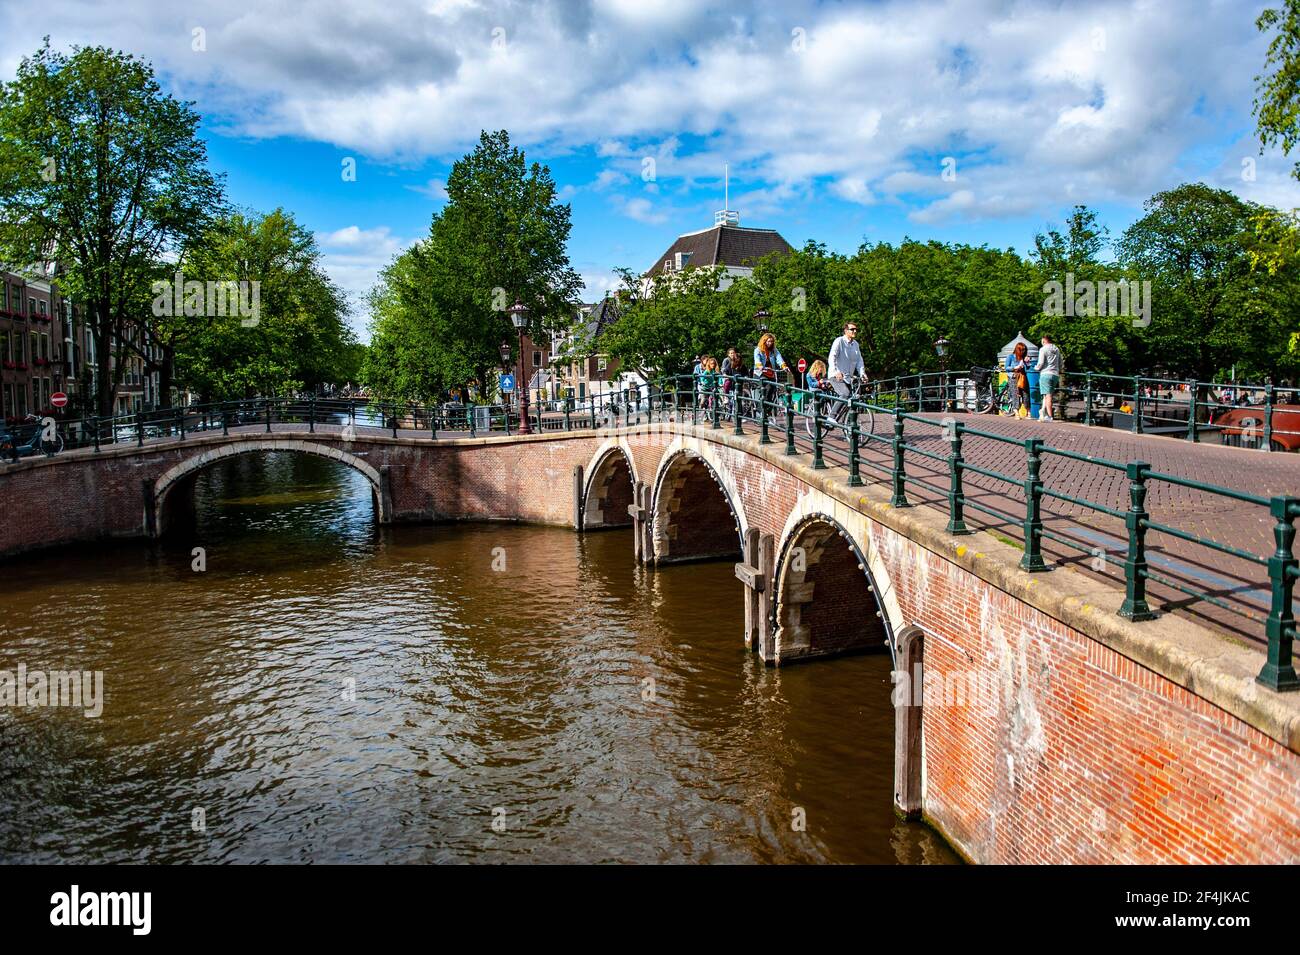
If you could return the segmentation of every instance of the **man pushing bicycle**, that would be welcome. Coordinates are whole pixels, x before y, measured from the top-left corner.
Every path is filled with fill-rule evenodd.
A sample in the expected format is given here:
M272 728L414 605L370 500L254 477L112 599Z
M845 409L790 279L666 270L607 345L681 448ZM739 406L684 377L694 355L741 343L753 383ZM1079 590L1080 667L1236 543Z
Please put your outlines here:
M865 369L859 346L856 340L858 329L856 322L848 321L843 327L843 334L835 339L829 353L829 373L830 383L836 394L842 397L848 397L851 389L845 379L852 378L866 379Z

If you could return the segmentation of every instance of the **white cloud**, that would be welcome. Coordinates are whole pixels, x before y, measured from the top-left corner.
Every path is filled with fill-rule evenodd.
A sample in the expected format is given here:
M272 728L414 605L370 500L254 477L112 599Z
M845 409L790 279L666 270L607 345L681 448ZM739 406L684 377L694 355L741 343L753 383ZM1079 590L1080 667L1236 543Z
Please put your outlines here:
M648 224L661 224L667 221L669 217L667 211L659 207L654 206L648 199L641 197L629 199L618 197L618 205L622 214L636 221Z
M408 185L407 188L436 201L446 201L448 198L445 181L437 178L432 178L422 185Z

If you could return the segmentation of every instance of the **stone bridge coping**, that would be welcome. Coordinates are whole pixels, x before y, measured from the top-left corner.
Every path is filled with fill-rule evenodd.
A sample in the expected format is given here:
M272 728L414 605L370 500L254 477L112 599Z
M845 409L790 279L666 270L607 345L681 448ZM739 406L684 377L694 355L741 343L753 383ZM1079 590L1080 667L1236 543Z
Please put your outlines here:
M697 425L663 422L648 427L709 441L746 452L951 561L986 582L1221 708L1294 752L1300 753L1300 694L1280 694L1256 683L1261 650L1172 613L1138 624L1117 615L1124 591L1060 565L1047 574L1029 574L1019 569L1021 551L983 532L956 538L946 532L947 515L923 503L900 509L890 506L888 490L877 484L849 488L842 468L812 469L807 454L787 456L781 444L760 445L755 437ZM426 446L434 442L428 437L357 434L347 442L335 431L282 430L186 436L183 444L197 449L237 443L276 443L312 441L327 445L395 445ZM646 431L646 424L589 431L437 438L437 445L466 446L570 440L577 438L632 438ZM164 438L136 446L105 446L98 454L81 450L48 458L29 458L8 466L11 471L65 466L106 456L123 457L158 450L175 450L182 441Z

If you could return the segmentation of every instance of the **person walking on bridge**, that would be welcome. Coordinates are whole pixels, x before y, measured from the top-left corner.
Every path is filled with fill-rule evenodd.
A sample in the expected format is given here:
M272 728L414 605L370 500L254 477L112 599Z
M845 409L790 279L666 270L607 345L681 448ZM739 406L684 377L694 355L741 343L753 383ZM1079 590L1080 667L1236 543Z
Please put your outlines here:
M755 377L764 379L756 397L769 406L769 416L775 417L775 400L778 372L789 373L789 368L781 354L777 348L774 335L770 331L762 333L754 353L753 369Z
M1048 335L1042 335L1041 346L1035 370L1040 373L1039 386L1041 397L1040 421L1050 421L1053 417L1053 395L1060 383L1062 370L1062 359L1061 352Z

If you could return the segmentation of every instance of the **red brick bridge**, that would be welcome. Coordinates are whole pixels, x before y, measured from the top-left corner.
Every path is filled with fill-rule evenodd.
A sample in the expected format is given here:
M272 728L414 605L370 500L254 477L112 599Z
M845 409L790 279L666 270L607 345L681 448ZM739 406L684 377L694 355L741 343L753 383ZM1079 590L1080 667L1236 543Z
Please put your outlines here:
M172 524L198 471L225 456L277 450L331 457L363 474L372 487L379 521L507 520L569 525L582 532L631 526L634 559L650 564L709 559L736 560L736 596L745 606L744 644L773 664L853 652L891 652L895 663L896 803L902 813L927 818L965 855L978 862L1300 862L1300 693L1278 693L1255 683L1263 656L1257 633L1169 595L1158 618L1140 622L1119 616L1124 580L1066 549L1043 546L1052 573L1023 572L1024 549L994 518L955 536L943 503L939 453L929 482L921 467L907 507L866 468L862 486L853 486L834 447L825 450L830 466L819 470L811 456L703 423L659 423L524 436L445 436L281 423L268 433L254 427L72 452L0 466L0 497L7 503L0 555L107 537L160 535ZM1268 494L1300 486L1300 458L1223 448L1188 449L1169 439L1108 433L1166 470L1189 457L1232 478L1251 469ZM1268 541L1268 516L1206 507L1189 488L1153 502L1153 510L1246 546ZM1223 594L1257 602L1258 584L1228 565L1200 562L1169 548L1169 574L1223 578ZM1044 512L1044 524L1110 551L1123 532L1082 519L1061 501ZM1123 503L1125 483L1089 468L1082 451L1072 480L1080 495ZM1052 442L1097 443L1109 432L1053 423ZM1015 500L1016 489L972 480L970 500ZM1023 431L1034 424L1008 421L979 426ZM1122 459L1131 449L1107 445L1106 456Z

